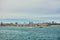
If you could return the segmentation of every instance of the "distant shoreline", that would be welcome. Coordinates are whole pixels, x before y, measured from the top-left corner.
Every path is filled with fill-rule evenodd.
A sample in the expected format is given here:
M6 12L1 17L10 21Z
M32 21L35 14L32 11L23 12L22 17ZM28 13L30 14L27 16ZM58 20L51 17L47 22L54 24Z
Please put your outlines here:
M15 23L17 24L7 23L3 23L5 24L1 23L0 26L60 26L60 24L54 24L42 23L30 24L19 24Z

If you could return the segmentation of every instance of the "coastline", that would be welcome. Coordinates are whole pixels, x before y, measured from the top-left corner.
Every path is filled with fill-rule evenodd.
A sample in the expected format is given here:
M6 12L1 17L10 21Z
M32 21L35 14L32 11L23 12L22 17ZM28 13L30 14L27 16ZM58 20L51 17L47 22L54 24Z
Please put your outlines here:
M60 24L52 24L42 23L30 24L14 24L10 23L6 23L4 24L0 24L0 26L60 26Z

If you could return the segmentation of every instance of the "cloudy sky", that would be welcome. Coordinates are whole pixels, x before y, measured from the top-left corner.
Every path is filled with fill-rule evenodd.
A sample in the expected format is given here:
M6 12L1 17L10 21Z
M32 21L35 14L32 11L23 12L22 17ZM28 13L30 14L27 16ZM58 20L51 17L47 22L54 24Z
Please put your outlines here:
M26 17L30 18L35 17L60 17L60 0L0 0L0 18L15 18Z

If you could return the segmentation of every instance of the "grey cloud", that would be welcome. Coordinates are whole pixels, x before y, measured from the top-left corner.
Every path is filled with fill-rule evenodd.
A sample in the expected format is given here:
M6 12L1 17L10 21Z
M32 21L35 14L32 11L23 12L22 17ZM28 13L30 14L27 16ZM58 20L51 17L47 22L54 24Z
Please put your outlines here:
M60 1L59 0L2 0L2 2L1 2L1 7L0 8L3 10L0 10L0 12L7 12L9 14L9 13L21 14L21 13L26 14L27 13L27 14L31 14L34 15L34 14L41 15L42 14L44 15L44 14L52 15L53 17L54 15L51 14L58 14L59 15L60 12ZM6 14L4 13L4 14ZM1 13L0 14L1 14ZM33 13L33 14L32 13ZM36 15L35 16L36 16ZM46 16L47 16L47 15Z

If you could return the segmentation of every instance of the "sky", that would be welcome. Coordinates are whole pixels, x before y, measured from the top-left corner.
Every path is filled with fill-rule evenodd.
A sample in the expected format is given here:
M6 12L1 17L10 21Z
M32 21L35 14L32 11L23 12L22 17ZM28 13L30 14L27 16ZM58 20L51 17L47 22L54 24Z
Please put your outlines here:
M47 18L48 21L54 20L58 22L60 22L59 20L60 20L60 0L0 0L0 20L2 18L4 19L4 18L34 18L38 20L40 19L42 20L43 17L43 21L45 19L46 20L46 18ZM45 17L47 17L45 18Z
M37 17L35 18L39 17L37 18L44 17L60 17L60 0L0 0L0 18L18 18L22 17L29 18L34 18Z

